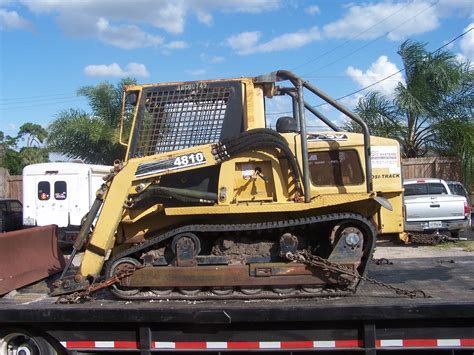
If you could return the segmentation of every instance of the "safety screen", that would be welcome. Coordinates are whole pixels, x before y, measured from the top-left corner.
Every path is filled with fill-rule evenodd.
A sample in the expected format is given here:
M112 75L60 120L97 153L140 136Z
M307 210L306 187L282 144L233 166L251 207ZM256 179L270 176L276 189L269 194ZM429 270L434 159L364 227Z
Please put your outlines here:
M181 85L185 88L178 86L173 89L160 87L151 88L144 90L141 102L142 108L139 112L134 150L132 154L136 157L152 155L218 141L221 136L225 118L231 96L234 91L231 86L211 86L204 84L197 88L192 85Z

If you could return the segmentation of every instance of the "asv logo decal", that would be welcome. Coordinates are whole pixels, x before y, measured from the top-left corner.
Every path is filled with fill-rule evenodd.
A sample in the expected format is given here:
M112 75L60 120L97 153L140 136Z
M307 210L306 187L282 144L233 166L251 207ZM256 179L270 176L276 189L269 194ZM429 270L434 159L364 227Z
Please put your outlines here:
M348 139L347 135L338 133L333 133L335 134L312 134L308 135L308 141L339 141L346 140Z
M192 153L188 155L184 155L176 157L174 161L174 166L185 167L183 166L193 165L206 162L203 153L199 152L197 153Z
M206 160L204 155L201 151L196 153L192 153L166 159L149 162L140 164L137 169L135 176L138 177L146 176L160 173L165 171L169 171L176 170L198 165L205 164Z

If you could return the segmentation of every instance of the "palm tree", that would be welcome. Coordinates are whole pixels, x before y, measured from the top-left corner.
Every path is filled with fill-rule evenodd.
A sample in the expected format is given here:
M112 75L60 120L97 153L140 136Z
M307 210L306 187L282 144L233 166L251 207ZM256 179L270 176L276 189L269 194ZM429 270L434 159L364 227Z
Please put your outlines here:
M135 84L135 79L126 78L115 85L105 82L95 86L82 87L77 91L78 95L86 97L92 112L87 114L84 110L72 109L61 111L49 127L48 144L51 151L61 153L71 158L78 158L88 163L103 164L111 165L115 159L123 159L125 152L125 147L119 144L119 135L122 95L125 85Z
M403 156L408 158L424 156L430 151L436 152L441 149L445 151L448 145L451 153L460 154L460 148L456 140L450 141L443 139L444 135L453 130L453 124L464 138L468 139L474 128L472 118L472 110L474 106L474 97L472 91L474 74L472 68L469 64L462 64L457 61L455 55L441 51L430 53L425 50L425 44L409 41L405 41L398 52L402 59L405 75L405 83L399 82L392 99L386 97L379 93L370 93L360 100L355 111L367 122L372 131L376 134L398 139L401 143Z

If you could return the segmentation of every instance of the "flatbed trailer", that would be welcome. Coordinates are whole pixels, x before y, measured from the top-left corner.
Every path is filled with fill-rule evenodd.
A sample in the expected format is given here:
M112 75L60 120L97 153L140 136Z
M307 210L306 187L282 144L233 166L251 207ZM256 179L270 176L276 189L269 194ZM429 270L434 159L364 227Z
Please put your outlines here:
M393 260L393 264L370 264L369 276L396 287L424 290L431 298L408 298L381 287L364 282L355 296L331 298L273 300L179 301L131 301L116 300L106 291L99 292L93 300L80 304L55 304L56 299L47 295L51 279L12 293L0 299L0 325L4 342L8 338L4 334L26 334L34 340L41 338L51 344L57 353L103 353L111 351L146 354L157 352L166 353L177 352L192 353L203 351L219 354L229 352L268 352L291 353L302 351L325 353L363 353L370 354L407 352L426 353L472 354L474 350L474 257L459 257L455 258L426 258Z

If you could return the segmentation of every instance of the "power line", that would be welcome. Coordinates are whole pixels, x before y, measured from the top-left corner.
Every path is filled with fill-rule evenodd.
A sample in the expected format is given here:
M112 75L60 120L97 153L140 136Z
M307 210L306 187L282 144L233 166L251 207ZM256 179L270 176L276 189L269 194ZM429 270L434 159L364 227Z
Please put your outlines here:
M4 98L0 98L0 101L17 101L17 100L21 101L31 99L50 97L67 96L76 96L76 95L70 92L63 92L65 93L51 94L43 95L39 95L24 97L18 97Z
M12 102L1 102L0 100L0 108L6 106L14 106L30 104L34 104L39 102L44 103L48 102L53 103L59 100L76 99L80 97L76 95L64 95L66 96L62 96L47 98L40 98L24 99Z
M413 3L415 2L413 0L412 2L408 2L407 4L383 19L371 26L367 28L353 37L348 39L339 45L307 61L297 66L290 69L292 71L293 71L313 62L329 54L342 47L348 43L366 33L380 24L384 22L395 15L403 10Z
M391 74L386 77L383 78L378 81L367 86L363 88L341 97L336 99L336 100L340 100L348 97L358 93L376 85L383 81L384 81L395 75L405 71L405 68L403 68L398 71ZM471 27L471 28L467 30L453 39L443 45L439 47L434 51L429 54L434 54L444 48L458 39L462 37L474 29L474 27Z
M351 96L365 90L378 84L406 70L403 68L375 82L360 89L335 99L337 101L338 101ZM460 38L464 36L473 30L474 30L474 27L472 27L460 34L435 50L429 54L434 54L438 52L442 49L448 46ZM292 113L290 110L285 112L281 112L267 113L266 114L270 115L285 114ZM323 106L328 104L326 103L322 103L311 107L316 108Z
M77 98L59 100L51 102L47 102L39 103L31 105L16 106L4 107L0 107L0 111L5 111L15 109L19 109L35 107L52 105L78 101L80 100L84 100L84 98L80 97L75 97Z
M438 0L427 7L413 16L404 21L395 27L372 40L358 48L335 60L324 65L320 67L307 72L304 76L309 75L322 69L324 69L351 56L379 40L383 38L392 32L398 29L423 13L427 11L436 5L440 1Z

